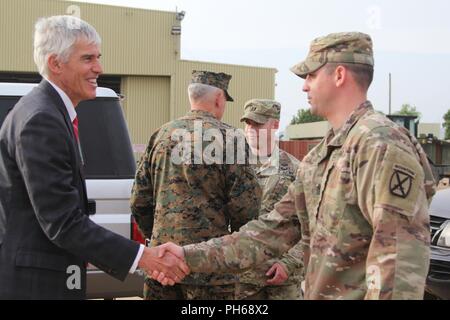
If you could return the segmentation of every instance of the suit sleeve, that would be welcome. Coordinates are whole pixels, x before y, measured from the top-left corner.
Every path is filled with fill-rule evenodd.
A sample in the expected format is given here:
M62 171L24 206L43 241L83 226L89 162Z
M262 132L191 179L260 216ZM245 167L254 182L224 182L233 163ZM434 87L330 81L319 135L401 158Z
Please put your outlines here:
M392 142L372 137L364 143L358 153L354 167L356 171L356 185L358 190L358 203L365 217L373 229L373 234L368 251L366 266L366 275L367 291L365 299L422 299L428 269L429 253L429 240L430 236L427 203L424 186L424 173L416 155L405 147L400 146Z
M33 115L25 121L23 127L19 128L16 152L16 158L33 208L37 219L44 233L54 244L83 259L92 263L113 276L122 280L126 277L138 252L139 245L99 226L92 222L79 206L81 202L78 190L75 183L78 169L74 169L75 163L75 148L72 147L68 129L65 123L57 114L41 112Z

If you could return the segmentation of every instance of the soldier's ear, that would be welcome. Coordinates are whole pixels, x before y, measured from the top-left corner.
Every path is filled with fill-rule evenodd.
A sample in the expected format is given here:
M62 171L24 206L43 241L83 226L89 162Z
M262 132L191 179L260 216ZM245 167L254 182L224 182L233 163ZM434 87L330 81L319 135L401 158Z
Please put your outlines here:
M215 101L216 107L221 107L223 103L223 99L224 101L224 98L226 103L226 98L225 94L223 90L217 90L216 94L215 95Z
M220 106L221 94L220 90L217 90L215 96L214 94L214 98L215 106L216 108Z
M335 84L337 88L341 87L345 82L347 79L348 73L347 69L343 66L339 65L335 70L334 74L334 78Z

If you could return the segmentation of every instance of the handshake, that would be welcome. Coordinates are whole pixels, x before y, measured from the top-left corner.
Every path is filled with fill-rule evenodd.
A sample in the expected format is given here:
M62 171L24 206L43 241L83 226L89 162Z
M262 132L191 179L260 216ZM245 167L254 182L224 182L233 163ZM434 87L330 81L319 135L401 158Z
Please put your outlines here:
M185 276L189 274L190 270L185 261L183 248L173 243L169 242L156 247L146 247L138 264L138 266L141 270L145 271L148 276L165 286L168 285L172 286L177 283L183 280Z

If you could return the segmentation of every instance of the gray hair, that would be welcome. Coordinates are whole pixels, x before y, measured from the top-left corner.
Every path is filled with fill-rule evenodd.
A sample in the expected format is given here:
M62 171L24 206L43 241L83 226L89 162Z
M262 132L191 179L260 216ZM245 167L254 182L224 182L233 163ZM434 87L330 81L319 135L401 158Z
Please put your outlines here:
M213 86L197 83L192 83L194 84L190 84L188 88L188 92L190 100L198 102L199 101L208 101L214 98L216 93L221 89L218 88Z
M101 39L95 29L88 23L76 17L67 15L63 16L55 16L38 19L35 25L34 44L34 60L39 72L43 76L48 76L48 59L53 53L63 62L67 62L70 56L73 51L74 45L79 39L83 38L91 44L101 45Z

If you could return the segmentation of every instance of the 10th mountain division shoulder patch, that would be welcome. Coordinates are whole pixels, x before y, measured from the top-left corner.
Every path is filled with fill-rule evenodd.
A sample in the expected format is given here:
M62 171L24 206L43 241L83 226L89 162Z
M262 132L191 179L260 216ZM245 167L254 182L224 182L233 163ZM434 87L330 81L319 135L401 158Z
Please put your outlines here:
M407 198L411 190L413 180L416 176L415 172L410 169L396 163L393 168L393 172L390 181L390 191L392 195L399 197L404 199Z

